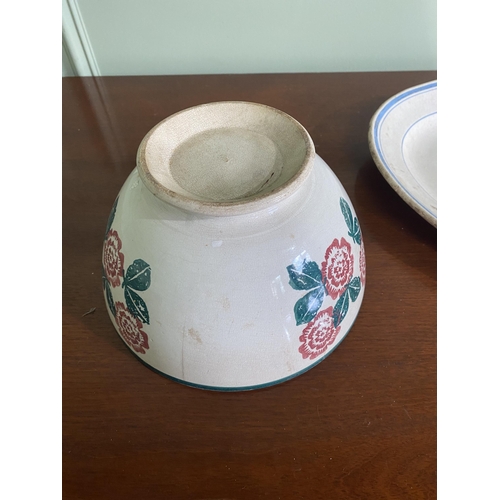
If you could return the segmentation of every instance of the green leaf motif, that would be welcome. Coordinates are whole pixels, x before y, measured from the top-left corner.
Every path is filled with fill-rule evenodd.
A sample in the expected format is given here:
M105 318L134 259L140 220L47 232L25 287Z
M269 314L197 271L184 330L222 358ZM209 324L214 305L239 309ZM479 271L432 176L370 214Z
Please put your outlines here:
M295 263L286 268L289 275L289 283L292 288L296 290L309 290L323 285L321 272L317 263L304 258L301 262Z
M114 220L119 197L117 197L112 207L111 212L108 218L105 234L106 236L111 228L111 227Z
M344 198L340 198L340 204L343 215L348 228L348 235L352 237L357 244L361 244L361 231L359 225L358 219L355 217L353 218L352 212L350 207L348 203Z
M338 327L345 317L348 311L349 307L349 295L347 289L340 297L337 302L333 310L333 321L335 328Z
M345 221L348 227L349 231L353 231L354 223L352 213L348 203L345 199L341 198L340 199L341 211L342 211Z
M122 286L124 288L128 287L138 291L143 291L149 288L151 281L151 266L141 259L136 259L128 268Z
M116 316L116 309L113 298L112 294L111 287L107 279L104 279L104 284L106 300L109 308L114 316Z
M359 277L354 277L350 282L348 286L349 295L352 302L355 302L360 292L361 288L361 282Z
M303 324L310 322L315 317L323 302L325 291L324 287L322 286L312 290L296 302L294 309L295 318L297 326Z
M149 324L149 313L146 304L140 296L127 286L124 293L125 297L126 304L131 314L135 317L139 319L142 323Z
M360 245L361 243L361 231L359 225L358 219L354 217L354 229L352 233L348 231L349 236L351 236L356 243Z

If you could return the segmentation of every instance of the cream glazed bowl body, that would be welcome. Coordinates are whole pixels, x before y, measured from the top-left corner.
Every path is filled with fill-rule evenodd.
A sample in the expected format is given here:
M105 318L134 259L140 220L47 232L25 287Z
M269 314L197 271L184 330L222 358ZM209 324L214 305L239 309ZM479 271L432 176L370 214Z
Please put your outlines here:
M162 121L147 134L138 150L137 165L124 184L110 213L103 248L103 286L106 305L113 325L130 350L149 367L177 381L197 387L218 390L248 390L272 385L299 375L320 362L337 347L352 327L363 299L366 279L364 248L359 223L346 191L326 163L315 154L313 142L304 128L289 115L268 106L244 102L220 102L189 108Z

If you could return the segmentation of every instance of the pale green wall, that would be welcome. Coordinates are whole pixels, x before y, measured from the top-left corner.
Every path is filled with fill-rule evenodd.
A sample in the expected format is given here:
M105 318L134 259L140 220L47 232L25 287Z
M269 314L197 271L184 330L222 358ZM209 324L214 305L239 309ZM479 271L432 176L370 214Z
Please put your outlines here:
M102 75L248 73L419 70L436 70L436 0L79 0L80 10Z
M70 58L65 47L63 42L62 47L62 75L63 77L68 76L75 76L75 72L73 68L71 63Z

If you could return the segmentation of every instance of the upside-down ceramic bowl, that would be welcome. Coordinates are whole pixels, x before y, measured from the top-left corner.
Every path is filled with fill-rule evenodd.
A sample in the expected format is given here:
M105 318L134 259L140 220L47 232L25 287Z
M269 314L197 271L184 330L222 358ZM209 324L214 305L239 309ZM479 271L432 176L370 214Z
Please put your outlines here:
M355 322L364 294L366 271L364 249L359 223L346 191L327 164L315 152L313 142L304 127L287 114L267 106L245 102L221 102L197 106L168 117L149 132L138 148L137 165L123 186L115 202L108 221L103 250L103 283L105 300L112 323L123 341L143 363L172 379L195 387L218 390L248 390L276 384L301 374L323 360L340 344Z

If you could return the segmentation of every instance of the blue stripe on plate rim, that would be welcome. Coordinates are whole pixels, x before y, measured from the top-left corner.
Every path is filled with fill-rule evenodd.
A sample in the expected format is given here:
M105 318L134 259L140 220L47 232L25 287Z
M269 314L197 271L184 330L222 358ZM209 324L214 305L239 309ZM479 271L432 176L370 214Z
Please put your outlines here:
M424 205L409 192L404 185L402 185L391 169L382 151L379 132L384 121L392 110L397 106L416 95L432 91L437 88L437 81L432 82L416 86L406 90L394 96L384 103L375 114L370 129L372 136L374 146L379 159L388 173L390 174L392 178L405 193L409 197L434 219L437 219L437 215L426 206ZM405 136L410 128L415 125L415 123L405 132ZM426 116L426 117L436 113L437 111ZM419 121L424 118L423 116Z
M407 169L409 170L409 168L406 162L403 151L404 142L407 135L410 131L416 125L420 122L429 117L437 114L437 110L433 112L428 114L420 118L416 121L407 129L402 138L400 146L401 154L403 161ZM415 181L420 185L421 185L416 178ZM424 189L422 185L422 189Z

